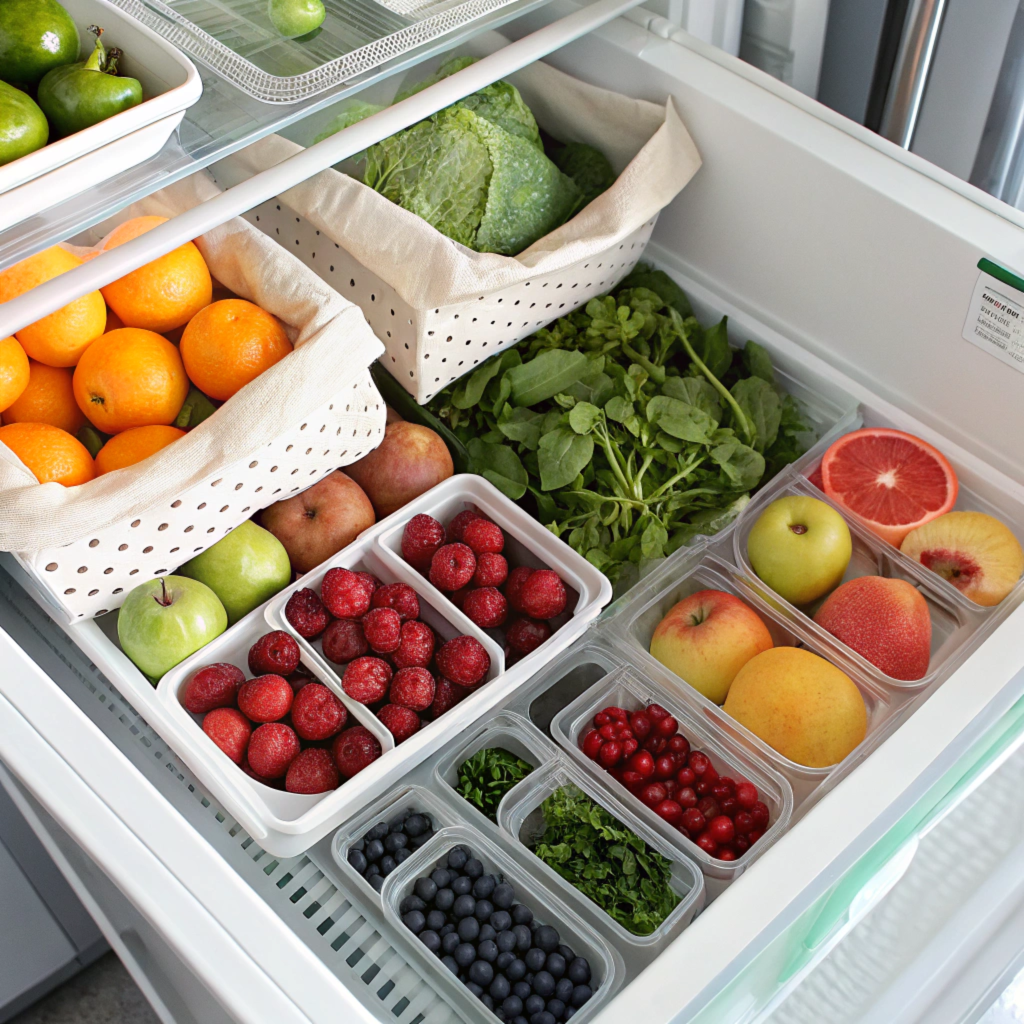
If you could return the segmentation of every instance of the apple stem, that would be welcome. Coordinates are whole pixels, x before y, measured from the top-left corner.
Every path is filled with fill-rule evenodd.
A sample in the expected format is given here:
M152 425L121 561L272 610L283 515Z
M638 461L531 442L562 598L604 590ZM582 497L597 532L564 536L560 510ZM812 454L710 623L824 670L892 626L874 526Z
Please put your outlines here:
M806 534L807 530L806 525L800 524L794 524L789 527L792 532L798 535Z
M173 603L167 592L165 579L161 577L161 595L155 596L155 600L163 606L168 607Z

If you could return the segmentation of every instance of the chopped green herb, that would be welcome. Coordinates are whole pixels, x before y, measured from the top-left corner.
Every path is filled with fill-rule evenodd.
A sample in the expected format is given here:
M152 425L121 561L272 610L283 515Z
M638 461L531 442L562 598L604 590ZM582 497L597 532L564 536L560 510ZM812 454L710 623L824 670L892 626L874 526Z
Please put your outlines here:
M477 807L491 820L496 822L498 805L506 793L535 769L532 765L503 748L485 748L469 758L459 767L457 789L462 797Z

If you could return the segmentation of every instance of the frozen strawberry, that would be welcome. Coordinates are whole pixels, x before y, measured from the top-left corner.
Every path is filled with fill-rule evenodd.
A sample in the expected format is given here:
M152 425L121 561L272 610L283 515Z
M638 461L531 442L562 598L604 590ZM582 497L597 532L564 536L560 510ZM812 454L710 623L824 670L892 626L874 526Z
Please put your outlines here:
M386 704L376 715L393 735L396 745L401 743L420 729L421 722L417 713L409 708L394 704Z
M408 521L403 534L401 544L402 555L408 563L418 570L424 572L428 571L433 554L445 543L445 532L442 524L427 514L418 514Z
M345 726L348 716L346 708L328 687L320 683L310 683L295 695L291 711L292 725L300 738L309 741L322 741L334 736Z
M286 678L292 688L293 692L297 695L302 688L314 680L304 666L300 665L298 669Z
M505 540L503 532L497 524L482 518L478 518L467 523L463 531L462 542L469 546L477 557L485 553L499 554L503 549Z
M506 641L510 647L522 654L530 653L547 640L551 635L551 627L545 622L527 618L519 618L510 624L506 632Z
M366 654L369 647L360 621L347 619L337 619L330 623L322 637L322 648L325 658L337 664L344 664Z
M278 790L284 790L284 780L280 778L273 779L262 776L255 772L249 763L247 758L243 758L240 768L249 777L263 785Z
M426 668L413 667L401 669L396 673L392 681L389 696L391 703L403 706L417 712L425 711L433 704L435 693L435 679Z
M436 720L458 702L455 695L452 683L440 676L435 682L434 698L426 714L432 720Z
M490 659L483 645L473 637L460 635L448 641L437 651L436 662L440 673L452 682L468 688L474 687L483 679L490 667Z
M182 694L181 703L190 713L203 714L217 708L233 707L236 703L238 690L245 680L245 676L241 669L229 663L216 663L200 669L188 681Z
M360 703L368 705L382 700L386 695L392 676L392 669L383 659L371 657L360 657L348 664L343 676L342 685L346 694Z
M500 626L505 622L508 612L508 604L503 594L494 587L485 587L472 590L466 596L462 609L469 619L482 628L495 628Z
M402 620L398 612L389 607L377 607L370 610L361 620L364 634L371 648L377 653L383 654L395 652L399 646L401 638Z
M374 593L372 604L373 608L391 608L397 611L403 622L418 619L420 611L419 599L415 591L409 585L402 583L393 583L382 586Z
M266 674L258 677L243 684L238 693L238 707L252 722L265 723L278 721L288 713L292 706L294 695L292 688L282 676L274 674Z
M518 595L518 601L523 613L533 618L546 620L556 617L565 610L567 599L565 586L559 575L551 570L541 569L533 572L523 583Z
M354 726L343 731L334 741L332 748L332 755L339 771L344 778L351 778L381 756L382 750L381 745L371 732L362 726Z
M202 727L204 732L236 765L241 763L251 736L252 730L250 723L242 713L232 708L218 708L208 712L203 719Z
M451 687L454 700L456 704L460 703L464 700L471 696L474 691L473 687L463 686L449 680Z
M249 764L257 774L270 779L276 779L285 775L290 765L300 751L300 742L294 730L288 726L280 723L270 723L261 725L252 732L247 752Z
M520 566L511 570L507 578L505 589L505 594L511 608L520 613L525 614L524 610L521 606L520 599L522 588L526 581L533 574L534 570L527 566Z
M355 575L361 579L367 587L371 597L382 585L381 581L375 576L369 572L356 570Z
M499 587L505 582L508 576L508 566L507 561L503 555L489 552L485 552L477 556L477 566L471 581L472 585L478 587Z
M416 667L428 667L433 657L435 645L434 634L430 627L420 621L407 621L401 625L401 636L399 646L393 653L392 660L398 669Z
M288 767L285 782L285 788L289 793L306 794L316 794L336 789L340 783L340 776L330 752L319 748L308 748L300 752Z
M248 656L249 671L255 676L269 674L287 676L296 670L300 661L299 645L291 635L281 630L277 630L262 636L250 649Z
M462 542L464 531L467 525L474 520L482 518L478 513L468 509L459 513L449 522L447 530L447 541L450 543L454 541Z
M369 610L372 593L366 581L354 572L344 568L336 567L327 571L321 585L321 598L328 611L337 618L359 618Z
M456 542L443 546L434 554L429 571L429 581L440 590L446 592L452 592L468 585L476 570L476 558L471 549L463 543Z
M465 600L468 595L474 588L470 585L459 589L446 595L449 601L454 605L461 610L464 606Z
M293 592L285 607L285 617L298 634L306 639L315 639L325 630L330 620L330 617L319 597L312 589L306 588Z

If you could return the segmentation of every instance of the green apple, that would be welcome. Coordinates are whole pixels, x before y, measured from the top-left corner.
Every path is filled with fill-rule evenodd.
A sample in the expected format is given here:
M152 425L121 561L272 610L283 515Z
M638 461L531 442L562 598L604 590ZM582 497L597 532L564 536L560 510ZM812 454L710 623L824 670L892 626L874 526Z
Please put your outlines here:
M766 507L752 528L747 541L748 557L757 576L784 599L797 606L808 604L826 594L841 582L852 555L852 542L849 528L841 515L827 503L812 497L795 495L777 499Z
M268 0L268 16L276 31L286 38L297 38L312 33L320 27L326 16L326 11L322 0Z
M132 590L120 608L117 625L120 644L123 650L142 672L155 681L176 665L224 632L228 624L225 609L216 594L201 582L179 576L171 575L148 581Z
M292 569L286 549L274 535L248 519L209 548L182 565L178 571L181 575L202 582L214 592L224 605L230 624L234 623L291 583Z

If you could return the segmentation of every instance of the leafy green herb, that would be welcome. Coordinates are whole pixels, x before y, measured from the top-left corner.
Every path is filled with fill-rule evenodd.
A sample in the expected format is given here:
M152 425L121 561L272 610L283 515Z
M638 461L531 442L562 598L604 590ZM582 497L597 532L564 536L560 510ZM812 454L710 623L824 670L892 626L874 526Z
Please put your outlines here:
M534 770L532 765L503 748L488 748L480 751L462 763L458 770L457 790L462 797L480 809L491 821L496 821L498 805L506 793Z
M751 341L739 352L729 347L726 320L705 329L694 317L685 295L664 273L639 265L614 294L600 297L476 368L473 373L436 395L425 412L469 451L469 471L483 475L516 501L529 494L539 519L622 587L633 584L648 564L673 552L700 534L711 534L729 524L749 500L750 493L807 450L816 438L794 399L778 388L768 352Z
M576 787L569 785L556 790L541 804L546 826L542 837L533 849L534 854L574 886L632 934L648 935L657 930L679 902L679 897L670 887L671 863Z

